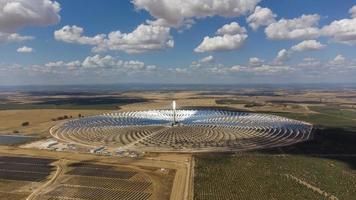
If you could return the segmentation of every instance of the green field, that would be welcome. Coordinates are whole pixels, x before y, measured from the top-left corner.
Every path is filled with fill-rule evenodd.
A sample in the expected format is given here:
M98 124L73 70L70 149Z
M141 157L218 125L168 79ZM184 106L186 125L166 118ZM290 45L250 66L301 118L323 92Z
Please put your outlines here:
M124 105L135 103L147 102L147 100L139 98L127 98L105 97L71 97L63 99L57 98L53 98L49 99L43 98L40 102L32 103L0 103L0 110L19 109L84 109L111 110L115 110Z
M329 199L330 195L333 195L339 199L356 199L356 112L333 106L314 106L309 109L319 113L313 114L275 113L274 114L312 123L315 125L314 135L312 140L290 146L271 149L259 150L254 152L234 154L221 154L199 155L195 157L196 161L194 188L195 199L199 200L220 199L298 199ZM304 181L307 185L301 183L295 180ZM307 186L312 186L314 190L309 187ZM315 192L316 187L319 191Z
M310 106L309 109L318 113L313 114L309 114L291 113L272 113L274 114L299 120L301 120L306 121L319 126L336 128L337 127L341 128L352 127L356 127L356 110L347 110L343 108L334 106Z
M341 199L353 199L356 195L356 171L351 169L349 165L341 161L331 159L290 155L279 156L256 153L244 153L233 155L218 155L200 156L196 157L196 169L194 194L196 200L237 199L250 200L267 199L326 199L324 196L302 184L286 176L291 175L325 192L329 195L333 195ZM347 159L356 160L355 157Z

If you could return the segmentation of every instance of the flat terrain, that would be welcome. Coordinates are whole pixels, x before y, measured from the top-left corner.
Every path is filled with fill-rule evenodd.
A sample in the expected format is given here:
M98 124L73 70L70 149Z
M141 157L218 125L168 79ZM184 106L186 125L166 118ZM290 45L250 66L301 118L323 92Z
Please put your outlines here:
M0 169L0 171L9 170L17 172L9 177L8 173L0 174L0 192L8 193L9 186L12 192L11 196L17 195L19 199L23 199L31 194L31 199L65 198L72 198L80 196L81 199L93 199L91 195L99 192L103 195L109 195L106 199L110 199L110 195L117 195L117 198L132 197L131 199L155 199L159 200L170 199L183 199L188 189L190 168L189 166L190 156L186 155L169 156L163 155L139 159L117 158L87 154L77 154L62 152L56 152L40 150L17 149L12 147L0 147L0 157L4 162L4 169ZM52 163L48 168L39 166L38 161L42 166L41 157L49 158ZM36 167L23 169L23 160L26 160L20 155L26 155L30 161L24 164L31 165L36 165ZM10 155L20 166L14 169L14 164L6 159ZM32 173L26 176L15 174L22 173L25 169L25 174ZM33 185L32 181L40 183ZM77 188L84 188L79 192ZM42 172L42 167L47 173ZM100 195L96 198L101 199ZM20 189L26 187L26 190Z
M356 118L356 112L351 109L345 109L340 106L330 105L332 106L321 105L317 106L310 106L312 113L307 114L289 113L276 113L276 114L310 122L317 126L314 132L314 138L306 142L284 147L261 150L254 152L235 154L197 155L195 158L195 185L194 189L195 199L316 199L353 199L356 195L356 126L354 122ZM226 193L226 188L232 192Z
M13 134L17 132L24 135L37 135L43 137L48 137L49 129L57 123L63 120L57 120L58 117L63 117L65 116L74 118L78 118L78 115L87 116L96 114L100 114L108 110L74 110L52 109L27 109L25 110L0 110L0 134L5 135ZM29 126L21 126L25 122L29 122Z
M356 195L356 172L345 163L334 159L338 156L327 158L286 155L271 155L247 153L242 154L230 156L223 155L199 156L196 158L195 181L195 199L209 199L213 200L218 199L245 199L247 200L270 199L353 199ZM356 161L356 156L344 157L342 158L354 162Z
M52 163L56 161L54 159L38 158L31 158L10 156L0 156L0 199L6 199L10 200L23 199L30 195L33 191L33 188L37 187L48 180L48 178L55 169Z
M0 94L0 135L32 135L42 138L50 138L49 129L54 125L65 120L114 111L130 111L154 109L167 109L171 107L171 100L176 98L178 109L194 109L205 108L267 113L283 116L312 123L315 127L313 140L289 146L235 154L198 154L193 156L185 154L147 154L142 158L132 159L88 154L50 151L34 149L21 149L18 145L0 146L0 156L26 156L56 160L49 165L49 171L38 179L34 176L25 180L6 179L7 173L2 173L4 178L0 178L0 192L5 194L0 199L24 199L30 195L31 199L60 196L65 194L80 195L96 193L112 190L118 198L122 195L123 185L127 184L127 190L138 190L130 195L148 195L152 199L305 199L352 199L356 194L356 124L356 90L320 90L240 89L235 91L180 91L170 92L164 91L138 92L94 93L38 92L34 93L24 92L8 92ZM73 164L87 162L92 164L113 166L113 171L135 171L144 176L137 179L133 176L126 179L118 177L113 178L119 185L101 182L109 178L101 174L96 176L78 175L73 174L76 168ZM9 162L0 166L0 172L5 171L10 167L17 171L22 168L19 164L8 166ZM132 182L144 182L140 187L132 185ZM25 170L40 170L36 169L29 167ZM24 179L29 176L16 176ZM75 193L70 193L76 188ZM194 171L194 176L190 173Z

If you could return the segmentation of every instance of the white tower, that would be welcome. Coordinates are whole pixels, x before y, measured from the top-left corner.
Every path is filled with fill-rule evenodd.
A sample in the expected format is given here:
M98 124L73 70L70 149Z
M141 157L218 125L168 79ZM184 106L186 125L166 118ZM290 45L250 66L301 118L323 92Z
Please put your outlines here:
M176 102L174 101L172 102L173 116L173 124L176 124Z

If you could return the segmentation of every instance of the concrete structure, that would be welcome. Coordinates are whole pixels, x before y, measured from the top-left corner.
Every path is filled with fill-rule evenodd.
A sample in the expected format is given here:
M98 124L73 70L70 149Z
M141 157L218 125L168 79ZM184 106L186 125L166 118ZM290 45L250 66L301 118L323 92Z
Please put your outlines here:
M100 153L101 152L106 148L103 146L99 147L98 147L90 150L90 153Z

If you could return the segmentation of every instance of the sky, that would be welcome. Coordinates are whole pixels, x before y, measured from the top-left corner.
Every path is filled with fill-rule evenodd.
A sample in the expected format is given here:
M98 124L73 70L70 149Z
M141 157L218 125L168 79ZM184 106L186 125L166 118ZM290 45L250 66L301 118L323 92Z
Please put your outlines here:
M318 1L302 0L167 0L52 0L0 0L0 85L54 85L87 84L137 83L230 84L277 83L281 84L300 83L356 83L356 0L322 0Z

